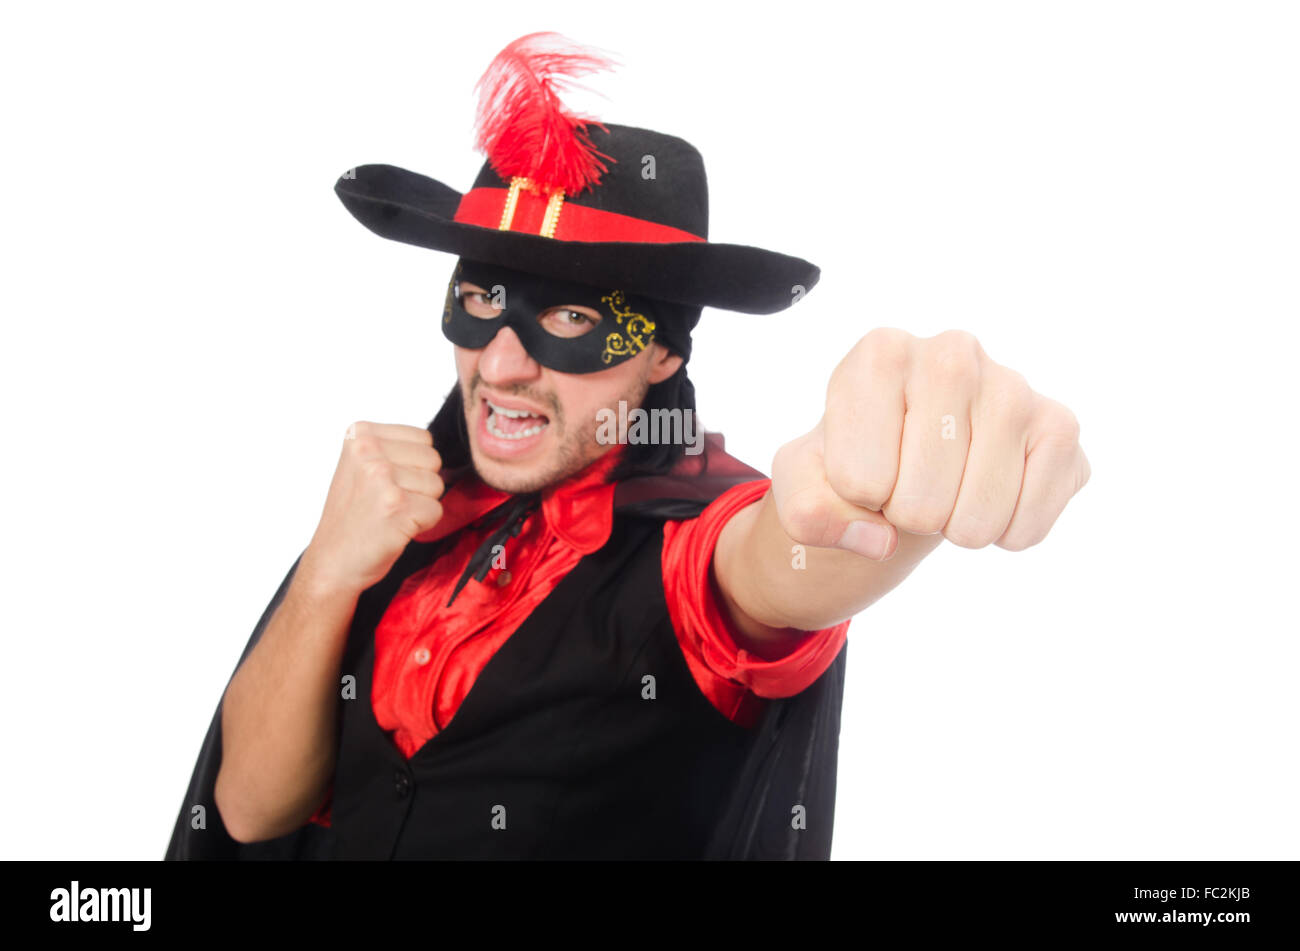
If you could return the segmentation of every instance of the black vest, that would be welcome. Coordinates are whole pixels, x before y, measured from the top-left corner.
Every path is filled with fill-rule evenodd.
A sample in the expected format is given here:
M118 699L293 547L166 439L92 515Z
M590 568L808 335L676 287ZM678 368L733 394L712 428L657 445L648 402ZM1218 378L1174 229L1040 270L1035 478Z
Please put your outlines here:
M662 523L640 517L616 517L608 544L583 558L501 647L483 669L451 721L407 761L374 719L370 690L374 653L373 625L368 618L356 667L358 696L345 702L331 819L335 834L333 857L353 859L702 858L721 819L754 731L738 726L711 705L692 678L670 622L662 584ZM418 569L425 558L415 552L401 576Z
M583 557L486 664L450 722L408 760L374 719L371 697L375 628L403 581L451 546L453 540L410 544L384 579L362 593L355 611L341 673L356 675L356 697L339 703L339 748L329 828L311 823L278 839L242 845L227 836L211 796L220 762L220 705L214 716L167 851L167 859L829 858L840 716L847 648L817 682L795 697L768 701L756 728L740 727L714 708L694 681L670 623L662 583L662 520L692 517L728 486L760 476L724 454L719 444L708 476L620 482L610 540L599 550ZM296 560L244 649L246 657L289 587ZM206 808L207 827L194 829L195 805Z

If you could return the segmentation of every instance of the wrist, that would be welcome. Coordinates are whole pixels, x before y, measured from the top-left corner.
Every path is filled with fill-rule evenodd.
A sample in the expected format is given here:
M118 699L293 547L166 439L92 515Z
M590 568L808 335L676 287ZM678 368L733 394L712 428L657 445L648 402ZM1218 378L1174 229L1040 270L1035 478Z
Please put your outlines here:
M354 603L365 588L339 575L319 560L309 548L301 557L292 583L302 597L310 602L329 604L345 602Z

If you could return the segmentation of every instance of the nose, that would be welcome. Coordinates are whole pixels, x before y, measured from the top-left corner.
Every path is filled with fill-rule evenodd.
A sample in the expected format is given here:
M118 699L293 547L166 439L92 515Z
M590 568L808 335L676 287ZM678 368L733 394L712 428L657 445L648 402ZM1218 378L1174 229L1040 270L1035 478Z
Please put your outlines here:
M499 385L522 381L535 380L540 373L540 365L527 352L518 336L512 328L506 326L501 328L482 351L478 366L478 373L488 385Z

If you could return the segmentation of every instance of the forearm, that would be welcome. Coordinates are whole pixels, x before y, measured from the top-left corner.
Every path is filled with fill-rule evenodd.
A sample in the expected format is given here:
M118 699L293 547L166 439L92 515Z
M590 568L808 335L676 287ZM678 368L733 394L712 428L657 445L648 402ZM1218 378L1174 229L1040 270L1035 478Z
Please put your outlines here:
M216 783L215 798L228 832L239 841L257 841L284 835L306 823L331 785L337 751L335 729L342 655L359 594L326 585L302 562L264 634L231 680L222 703L222 765Z
M841 549L800 545L782 529L770 488L761 500L738 513L720 535L714 556L714 572L733 612L738 609L759 624L771 629L770 638L780 637L782 631L822 630L855 615L900 583L920 561L941 543L943 535L916 535L900 532L897 550L890 559L881 563Z

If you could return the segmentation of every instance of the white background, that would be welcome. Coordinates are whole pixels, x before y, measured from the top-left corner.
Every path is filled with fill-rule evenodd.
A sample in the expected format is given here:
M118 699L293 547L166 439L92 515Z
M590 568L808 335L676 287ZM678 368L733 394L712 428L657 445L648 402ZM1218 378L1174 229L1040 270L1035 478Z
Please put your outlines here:
M210 716L258 616L314 529L347 423L360 418L425 426L456 377L435 319L453 258L374 237L332 195L335 177L359 163L391 162L467 189L483 158L472 150L473 83L502 45L544 28L617 53L624 64L570 103L603 119L678 134L702 149L711 178L712 238L800 254L823 267L823 283L792 311L765 317L706 311L690 362L705 426L725 433L730 451L767 472L776 447L816 424L829 371L863 332L884 324L925 336L958 327L1079 416L1094 475L1043 544L1022 554L943 548L851 625L833 856L845 859L1300 859L1295 572L1296 321L1300 314L1299 15L1283 3L602 3L60 4L8 9L0 39L4 132L2 299L4 668L0 857L66 859L161 858Z

